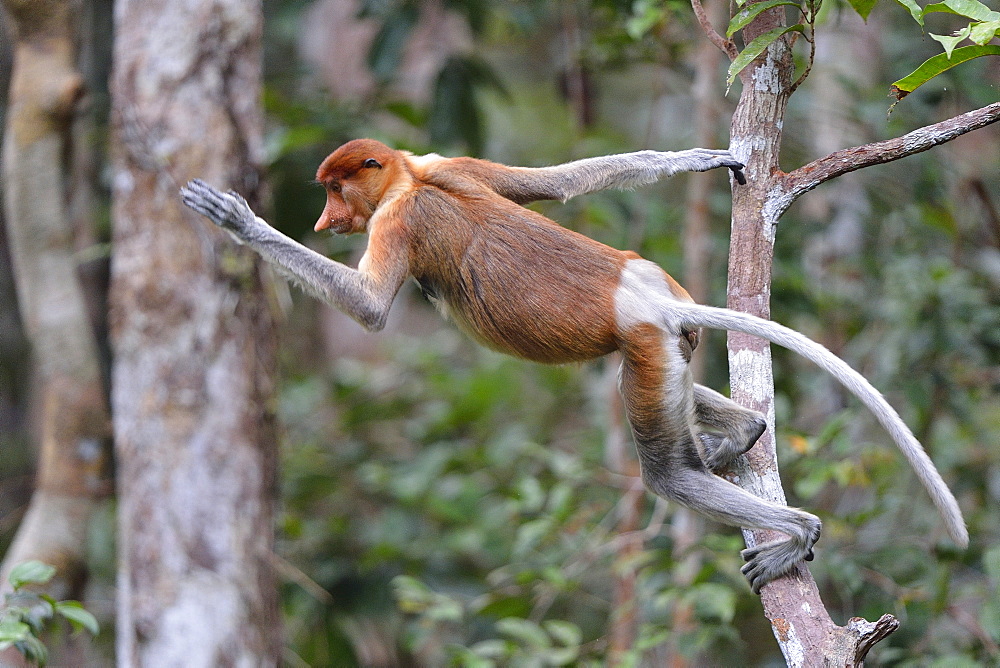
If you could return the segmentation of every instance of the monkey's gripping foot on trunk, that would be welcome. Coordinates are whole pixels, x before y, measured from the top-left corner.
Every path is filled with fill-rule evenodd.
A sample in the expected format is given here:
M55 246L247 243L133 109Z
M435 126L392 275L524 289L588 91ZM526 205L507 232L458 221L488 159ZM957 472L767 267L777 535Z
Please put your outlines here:
M791 538L787 540L770 542L743 550L740 555L747 562L740 570L746 576L754 593L759 594L762 587L771 581L791 571L799 561L810 561L814 558L812 546L820 538L821 526L819 519L811 516L814 521L808 528L804 536Z

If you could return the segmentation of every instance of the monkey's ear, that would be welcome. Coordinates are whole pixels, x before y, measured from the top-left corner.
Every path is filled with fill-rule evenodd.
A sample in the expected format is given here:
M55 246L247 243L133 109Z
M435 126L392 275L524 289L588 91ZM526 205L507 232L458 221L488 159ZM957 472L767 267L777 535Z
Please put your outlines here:
M364 168L380 168L383 166L378 161L372 158L370 158L365 160L362 166Z

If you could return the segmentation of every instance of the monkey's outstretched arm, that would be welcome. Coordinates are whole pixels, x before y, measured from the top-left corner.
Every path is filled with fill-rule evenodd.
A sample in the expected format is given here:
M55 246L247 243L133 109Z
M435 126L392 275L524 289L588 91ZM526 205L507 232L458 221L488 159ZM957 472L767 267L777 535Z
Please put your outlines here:
M463 170L485 182L499 194L520 204L546 199L565 201L572 197L609 188L628 189L654 182L680 172L700 172L722 167L731 169L738 183L745 184L746 180L742 170L744 165L725 150L696 148L676 152L644 151L583 159L555 166L535 168L511 167L467 159L456 160Z
M391 304L407 274L407 262L390 249L379 254L379 263L362 261L358 270L326 258L286 236L255 215L245 200L233 191L223 193L199 180L193 180L180 190L185 204L231 233L241 242L275 265L310 294L342 311L371 331L383 328Z

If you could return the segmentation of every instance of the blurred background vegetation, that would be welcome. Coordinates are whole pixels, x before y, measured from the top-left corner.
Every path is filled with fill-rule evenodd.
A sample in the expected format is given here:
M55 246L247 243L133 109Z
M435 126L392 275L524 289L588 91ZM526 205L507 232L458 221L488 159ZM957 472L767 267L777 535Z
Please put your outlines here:
M779 665L783 663L759 604L739 573L739 532L693 521L638 490L631 447L617 404L614 358L586 366L544 367L505 358L466 341L408 285L384 332L373 334L291 289L283 293L279 550L289 665L606 665L616 631L637 638L617 659L622 665ZM780 454L789 501L818 513L826 524L811 567L835 621L894 613L903 626L868 657L873 664L963 666L1000 664L1000 222L1000 131L990 127L924 154L841 178L802 198L782 220L777 237L772 316L821 340L882 388L927 448L968 514L973 544L965 553L950 549L932 507L885 433L826 376L786 352L774 349ZM366 135L415 152L475 155L510 164L539 165L640 148L679 149L697 144L694 118L717 113L712 147L724 147L736 92L724 97L725 65L720 60L708 99L693 96L693 79L705 42L687 3L638 0L439 0L296 0L264 3L270 206L266 216L280 230L341 261L356 262L365 240L313 234L324 196L310 181L321 158L345 140ZM835 149L891 137L1000 97L1000 66L990 57L959 67L920 89L889 113L888 85L940 50L897 6L879 5L864 24L847 6L830 2L820 22L817 64L793 99L784 133L787 170ZM617 247L635 249L679 278L700 274L709 304L725 304L729 193L718 173L706 202L711 221L705 262L685 267L686 175L634 192L609 192L537 207L561 223ZM31 492L30 385L9 267L0 272L0 550L13 534ZM114 503L109 500L93 531L87 604L108 626L113 615ZM728 379L724 335L712 332L700 349L705 383L723 390ZM93 109L107 105L105 54L98 45L91 73ZM107 30L111 2L97 3L91 30ZM100 242L80 259L101 264L109 250Z

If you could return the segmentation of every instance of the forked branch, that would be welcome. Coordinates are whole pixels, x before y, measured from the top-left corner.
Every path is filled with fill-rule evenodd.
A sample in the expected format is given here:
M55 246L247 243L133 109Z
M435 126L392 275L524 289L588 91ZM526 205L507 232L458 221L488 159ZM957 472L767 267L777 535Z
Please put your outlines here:
M739 52L734 42L730 39L725 38L717 32L708 17L701 0L691 0L692 7L697 20L703 31L709 40L732 60L735 59Z
M1000 120L1000 101L986 106L913 131L900 137L841 150L818 159L780 177L778 183L781 189L782 206L778 215L800 196L827 181L847 173L870 166L891 162L933 148L974 130L980 129Z

